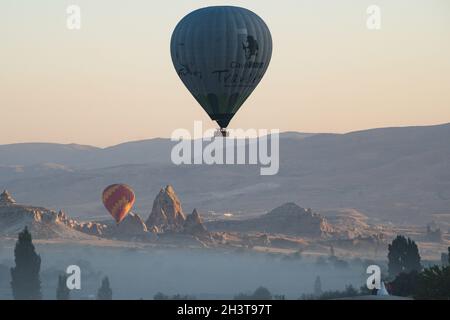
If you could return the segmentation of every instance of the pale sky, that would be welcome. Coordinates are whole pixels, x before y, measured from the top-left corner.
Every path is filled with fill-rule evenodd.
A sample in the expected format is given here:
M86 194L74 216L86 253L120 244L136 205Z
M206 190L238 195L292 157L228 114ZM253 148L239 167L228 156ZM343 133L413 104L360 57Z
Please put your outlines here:
M209 5L236 5L246 7L261 16L271 29L274 45L272 62L264 79L230 124L230 128L279 129L283 131L318 132L346 132L377 127L438 124L450 122L450 0L277 0L219 1L180 0L160 1L138 0L127 1L119 0L1 0L0 5L0 104L1 111L0 143L35 142L77 143L101 146L107 146L127 141L169 136L177 128L192 129L194 120L201 120L210 127L216 127L183 85L173 68L169 51L170 37L178 21L192 10ZM66 9L71 3L81 6L82 27L78 32L66 29ZM371 31L366 28L367 7L373 4L380 6L382 14L381 31Z

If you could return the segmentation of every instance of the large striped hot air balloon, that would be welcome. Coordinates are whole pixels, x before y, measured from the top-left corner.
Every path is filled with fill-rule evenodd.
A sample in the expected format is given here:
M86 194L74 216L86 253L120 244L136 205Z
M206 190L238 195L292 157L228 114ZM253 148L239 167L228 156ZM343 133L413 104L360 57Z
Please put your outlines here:
M181 80L212 120L216 121L224 133L231 120L254 90L262 79L270 63L272 52L272 40L270 31L264 21L257 15L251 11L243 8L230 6L214 6L197 10L189 14L181 20L174 30L171 40L171 54L174 66Z
M134 203L135 199L135 195L131 187L125 184L114 184L107 187L103 192L102 200L105 207L110 213L117 223L120 223L124 219L131 209Z

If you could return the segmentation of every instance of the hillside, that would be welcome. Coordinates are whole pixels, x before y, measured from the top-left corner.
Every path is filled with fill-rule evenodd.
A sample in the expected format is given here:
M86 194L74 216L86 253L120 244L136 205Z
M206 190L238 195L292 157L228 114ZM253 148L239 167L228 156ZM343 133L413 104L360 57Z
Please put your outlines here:
M22 202L34 203L51 208L61 208L79 216L95 216L104 213L99 199L101 192L106 185L122 181L132 185L137 195L136 210L150 214L152 204L150 195L158 193L161 185L173 184L182 198L185 207L190 211L196 208L204 212L209 211L243 213L263 213L277 205L293 201L320 211L336 208L353 208L365 213L371 218L379 218L387 221L423 224L429 222L435 214L450 214L450 143L450 124L435 126L375 129L344 134L320 134L308 135L290 132L280 136L280 173L275 176L259 176L259 166L175 166L170 163L171 140L158 139L128 143L104 149L74 146L24 144L0 146L0 187L9 188Z
M226 231L253 232L260 232L272 234L281 234L312 238L319 238L333 234L333 228L320 214L313 213L311 209L305 209L300 207L294 203L286 203L259 217L245 220L225 220L213 222L207 224L209 230Z

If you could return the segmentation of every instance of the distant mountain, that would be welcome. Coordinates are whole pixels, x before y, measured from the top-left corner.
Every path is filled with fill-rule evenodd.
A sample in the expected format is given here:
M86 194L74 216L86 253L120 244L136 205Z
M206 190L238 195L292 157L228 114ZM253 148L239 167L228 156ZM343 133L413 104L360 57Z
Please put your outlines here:
M73 145L31 144L8 145L0 146L0 186L11 190L22 203L33 203L56 209L63 209L74 215L84 216L105 215L100 199L101 192L106 185L119 182L126 182L135 189L137 197L135 209L141 212L151 212L153 195L157 194L164 185L171 184L175 187L185 207L190 211L196 208L203 212L212 211L242 213L263 213L277 205L293 201L305 207L316 208L318 212L340 208L354 208L370 217L392 221L423 224L430 222L432 214L450 214L450 124L434 126L374 129L343 134L311 134L285 133L280 136L280 170L277 176L259 176L259 166L221 166L191 165L175 166L170 161L170 152L174 143L167 139L158 139L128 143L104 149Z
M93 154L102 150L94 147L71 144L67 145L47 143L19 143L21 144L0 145L0 164L3 166L29 166L38 165L44 163L57 163L65 165L72 165Z
M28 167L33 167L48 163L57 164L78 169L88 169L115 166L119 166L125 164L159 164L168 162L165 155L170 154L172 143L169 139L154 139L134 142L130 142L106 148L101 148L72 144L28 143L5 145L0 145L0 168L11 167L19 167L26 171Z

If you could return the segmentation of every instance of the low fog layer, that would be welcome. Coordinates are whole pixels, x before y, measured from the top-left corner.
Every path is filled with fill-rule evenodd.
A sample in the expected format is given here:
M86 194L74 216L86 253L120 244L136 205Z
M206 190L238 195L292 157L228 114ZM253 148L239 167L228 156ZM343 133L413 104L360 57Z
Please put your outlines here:
M323 266L316 265L316 257L303 257L299 259L286 260L281 257L264 253L214 252L190 250L177 250L105 248L92 247L48 245L37 244L36 248L42 259L41 278L44 299L54 299L55 295L58 275L69 265L76 264L81 267L82 277L82 291L72 292L72 298L94 298L103 276L108 276L110 280L114 299L152 299L156 293L192 295L199 299L217 298L232 299L234 295L242 292L247 293L253 292L258 286L265 286L275 295L284 295L289 299L297 299L303 294L313 293L316 275L321 277L323 290L343 290L347 284L353 284L357 289L366 283L365 271L367 264L361 261L353 261L348 268L337 268L331 265ZM9 269L13 264L13 246L1 248L0 255L0 299L11 299Z

